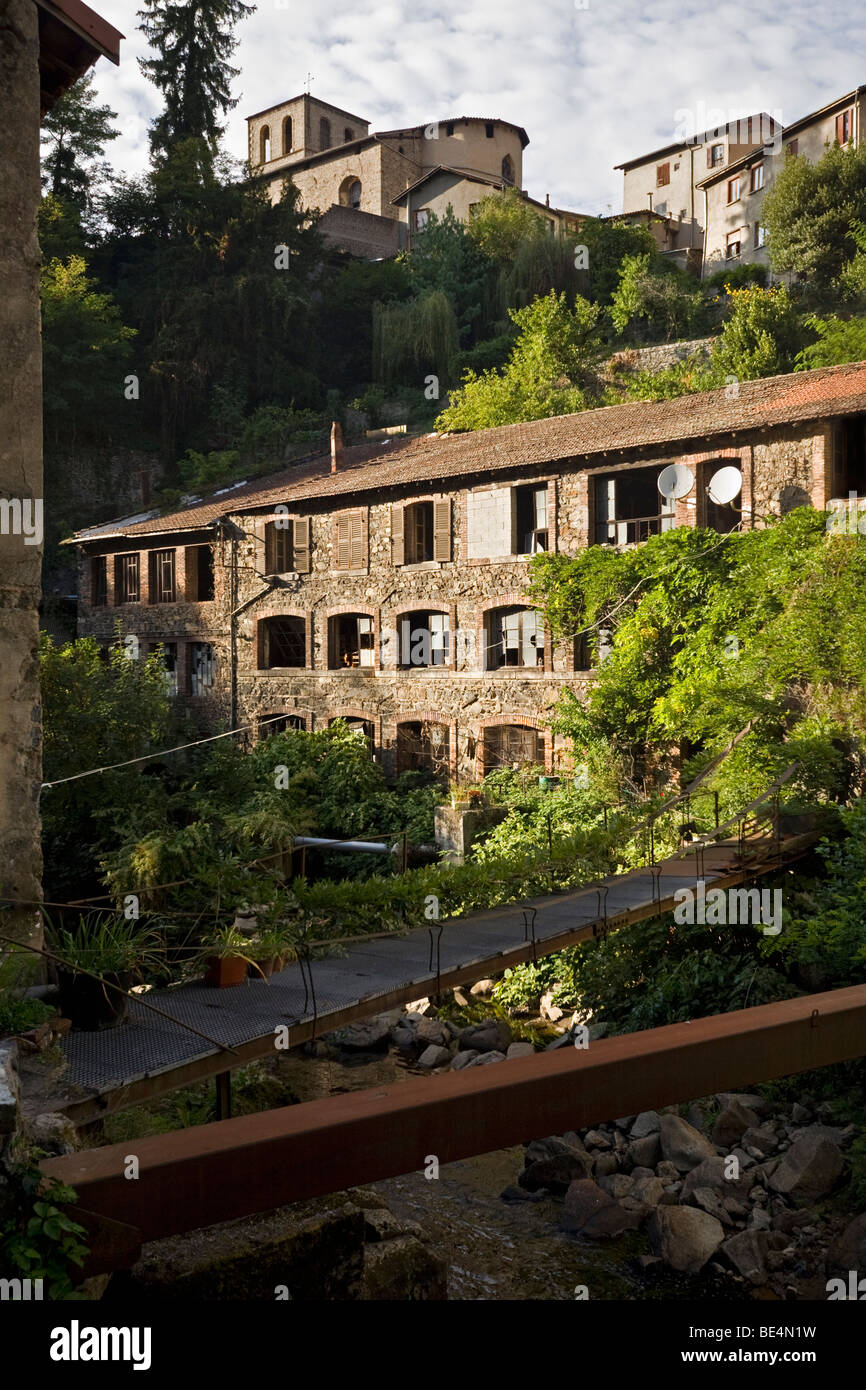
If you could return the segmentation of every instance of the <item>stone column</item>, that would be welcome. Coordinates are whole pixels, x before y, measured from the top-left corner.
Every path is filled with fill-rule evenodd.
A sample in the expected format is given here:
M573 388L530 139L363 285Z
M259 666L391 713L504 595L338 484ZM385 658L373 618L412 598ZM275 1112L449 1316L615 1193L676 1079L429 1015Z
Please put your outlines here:
M38 617L42 556L42 489L42 395L39 287L40 254L35 221L40 197L39 133L40 109L38 9L32 0L5 0L0 78L0 128L4 133L4 170L0 185L0 422L0 896L33 901L41 897L39 794L41 778L41 716L38 663ZM41 928L34 909L0 911L1 933L41 945Z

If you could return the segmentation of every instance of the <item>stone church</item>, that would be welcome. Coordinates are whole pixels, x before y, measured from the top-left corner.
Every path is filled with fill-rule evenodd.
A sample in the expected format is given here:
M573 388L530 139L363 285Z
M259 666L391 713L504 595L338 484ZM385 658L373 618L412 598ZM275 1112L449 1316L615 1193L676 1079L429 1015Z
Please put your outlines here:
M524 128L499 119L463 116L417 126L371 133L368 120L305 93L248 117L249 163L255 177L264 180L273 201L278 201L287 175L299 189L303 208L320 210L319 228L326 239L361 257L390 257L408 246L433 212L441 218L450 204L458 220L467 221L475 205L496 189L516 188L547 222L553 235L577 231L582 217L529 198L522 189L523 152L530 140Z

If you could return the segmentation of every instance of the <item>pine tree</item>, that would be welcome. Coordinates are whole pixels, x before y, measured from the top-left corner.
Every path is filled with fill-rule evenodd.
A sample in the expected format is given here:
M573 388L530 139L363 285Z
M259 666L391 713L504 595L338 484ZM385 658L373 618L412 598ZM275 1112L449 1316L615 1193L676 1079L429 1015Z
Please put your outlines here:
M156 157L169 154L180 141L198 139L214 155L224 128L221 118L238 104L230 95L231 80L240 72L228 63L238 44L232 29L239 20L255 12L255 7L236 0L178 0L144 0L145 8L138 12L140 27L156 56L138 60L141 70L163 94L166 106L150 130L151 151Z
M103 159L106 144L117 138L119 133L112 125L118 114L107 105L97 106L93 73L89 72L71 87L45 118L43 126L43 187L48 194L73 204L82 213L92 207L95 185L106 176L107 166Z

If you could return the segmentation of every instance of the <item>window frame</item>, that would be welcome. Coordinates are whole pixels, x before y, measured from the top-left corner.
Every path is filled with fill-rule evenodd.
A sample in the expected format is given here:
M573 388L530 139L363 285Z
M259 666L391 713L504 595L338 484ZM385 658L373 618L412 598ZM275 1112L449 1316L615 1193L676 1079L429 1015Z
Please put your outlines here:
M141 565L139 552L123 552L116 557L115 593L117 605L141 602ZM134 582L130 584L130 576L134 576Z
M730 205L741 200L743 191L743 178L741 173L728 179L727 186L727 204ZM735 195L732 197L732 189L736 189Z
M671 175L670 160L656 166L656 188L669 186L671 181Z
M751 166L750 173L750 193L754 193L760 191L764 188L764 178L765 166L763 161Z
M149 552L148 558L149 572L149 588L148 597L150 605L173 603L178 602L177 569L177 553L175 547L164 547Z
M108 607L108 559L106 555L90 557L90 606L96 608Z
M307 619L297 614L272 614L260 619L259 638L259 670L292 670L307 669ZM284 649L278 654L285 655L288 647L294 646L300 659L288 661L272 659L272 649L278 625L283 625L287 630L289 625L293 625L291 629L283 632L277 641L284 644Z
M489 609L485 615L484 631L485 635L485 671L493 672L502 670L535 671L547 669L547 636L543 616L539 610L527 605L505 605ZM516 619L516 641L507 641L506 624L509 619ZM533 663L522 660L528 646L533 647L536 659ZM519 658L516 662L507 660L509 651L515 651ZM494 653L502 652L502 660L494 660ZM527 631L530 617L532 631Z

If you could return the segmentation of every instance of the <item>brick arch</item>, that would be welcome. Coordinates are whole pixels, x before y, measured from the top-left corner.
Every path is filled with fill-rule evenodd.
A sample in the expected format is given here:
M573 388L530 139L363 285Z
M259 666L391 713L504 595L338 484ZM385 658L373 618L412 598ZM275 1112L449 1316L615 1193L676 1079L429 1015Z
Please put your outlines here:
M532 729L537 731L542 735L545 772L550 773L553 767L553 736L549 729L536 718L520 714L510 714L506 712L500 715L488 717L475 721L474 727L477 732L476 739L476 774L479 780L484 777L484 748L486 731L494 727L514 726Z
M257 669L263 670L265 625L270 619L293 618L301 620L304 625L304 640L305 660L303 669L309 670L313 665L312 614L306 610L290 607L280 607L277 611L262 612L255 620L255 649Z
M330 649L330 621L336 617L353 614L373 618L373 669L377 670L381 669L380 633L381 625L380 610L378 606L355 602L349 599L341 603L317 609L310 616L322 624L324 669L329 669ZM314 648L315 633L311 631L311 652ZM313 628L312 620L309 627Z
M481 658L481 671L486 672L490 669L487 665L487 650L485 635L488 613L499 609L519 607L541 612L523 591L513 591L495 598L484 600L477 606L477 625L476 632L477 650ZM544 641L544 664L542 669L546 672L552 671L552 641L548 626L545 621L543 625Z
M338 718L361 720L372 725L373 729L373 741L371 750L374 756L381 748L382 741L381 734L381 720L379 716L356 706L331 706L322 715L316 714L316 726L325 730L332 721Z
M379 631L378 648L381 657L382 644L387 630L396 633L398 619L417 613L430 613L443 614L448 617L448 628L450 636L448 651L448 659L443 669L456 669L456 606L452 601L431 599L426 601L414 601L392 606L382 617ZM396 647L391 662L386 669L400 670L396 663Z

